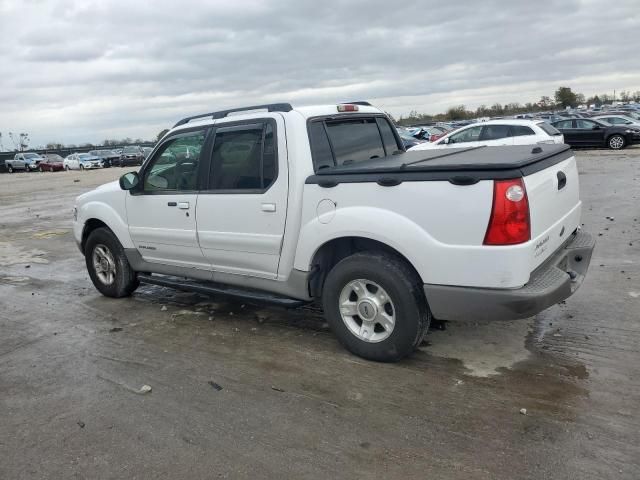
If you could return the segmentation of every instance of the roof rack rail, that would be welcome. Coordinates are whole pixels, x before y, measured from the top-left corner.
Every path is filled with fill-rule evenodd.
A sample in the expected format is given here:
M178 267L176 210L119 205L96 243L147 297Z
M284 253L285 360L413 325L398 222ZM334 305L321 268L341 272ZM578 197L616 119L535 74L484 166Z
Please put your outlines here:
M218 119L226 117L228 114L238 112L256 110L265 109L269 112L289 112L294 108L288 103L275 103L273 104L269 104L250 106L225 110L214 112L183 118L175 124L173 128L189 123L192 120L209 117L212 119Z
M349 104L365 106L373 106L367 101L352 101L350 102L343 102L343 104Z

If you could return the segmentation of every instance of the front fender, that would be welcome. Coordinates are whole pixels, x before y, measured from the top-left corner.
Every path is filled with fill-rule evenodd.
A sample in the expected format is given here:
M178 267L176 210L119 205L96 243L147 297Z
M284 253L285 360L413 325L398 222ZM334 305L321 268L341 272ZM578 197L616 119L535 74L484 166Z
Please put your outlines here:
M121 205L117 205L113 206L98 200L93 201L89 201L77 207L78 209L78 219L74 224L74 235L77 243L81 242L84 229L87 222L92 219L99 220L108 226L117 237L124 248L136 248L130 237L126 216L126 211L123 200Z
M374 207L353 206L337 209L333 218L327 223L322 223L320 218L315 216L302 226L298 244L294 266L298 270L309 271L314 256L320 247L331 240L347 237L359 237L378 241L394 249L404 256L413 266L417 270L423 281L428 282L429 274L426 264L429 257L439 243L422 228L411 220L392 211Z

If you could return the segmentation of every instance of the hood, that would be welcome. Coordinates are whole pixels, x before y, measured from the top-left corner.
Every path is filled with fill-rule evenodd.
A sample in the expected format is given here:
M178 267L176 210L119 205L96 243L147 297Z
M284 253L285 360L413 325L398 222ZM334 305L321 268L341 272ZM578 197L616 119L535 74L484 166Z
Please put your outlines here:
M81 204L91 200L96 197L99 197L104 194L108 194L119 191L119 192L125 192L120 188L119 181L114 181L102 185L96 188L77 197L76 202L77 204Z

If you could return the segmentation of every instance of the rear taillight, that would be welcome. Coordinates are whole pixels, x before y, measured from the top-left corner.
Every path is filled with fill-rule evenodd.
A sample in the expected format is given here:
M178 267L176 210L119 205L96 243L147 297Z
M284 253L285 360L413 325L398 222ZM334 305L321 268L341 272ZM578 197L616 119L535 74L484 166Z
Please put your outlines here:
M528 200L524 183L521 179L499 180L494 180L493 204L490 218L483 245L510 245L522 243L530 240L531 233Z

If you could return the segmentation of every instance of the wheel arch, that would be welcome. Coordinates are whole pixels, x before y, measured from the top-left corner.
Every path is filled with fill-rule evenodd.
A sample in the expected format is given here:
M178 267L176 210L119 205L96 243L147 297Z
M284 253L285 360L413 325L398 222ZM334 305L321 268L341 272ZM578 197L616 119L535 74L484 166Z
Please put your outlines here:
M113 231L106 223L101 220L97 218L89 218L85 223L83 227L81 242L81 248L84 253L85 250L86 242L90 234L94 231L99 228L105 228L113 232Z
M312 257L310 265L311 273L309 283L309 291L312 297L317 297L321 296L326 277L333 267L344 258L359 252L384 252L392 255L403 261L414 273L419 280L422 281L421 276L413 264L405 255L395 248L382 241L363 236L351 235L329 239L317 248Z

